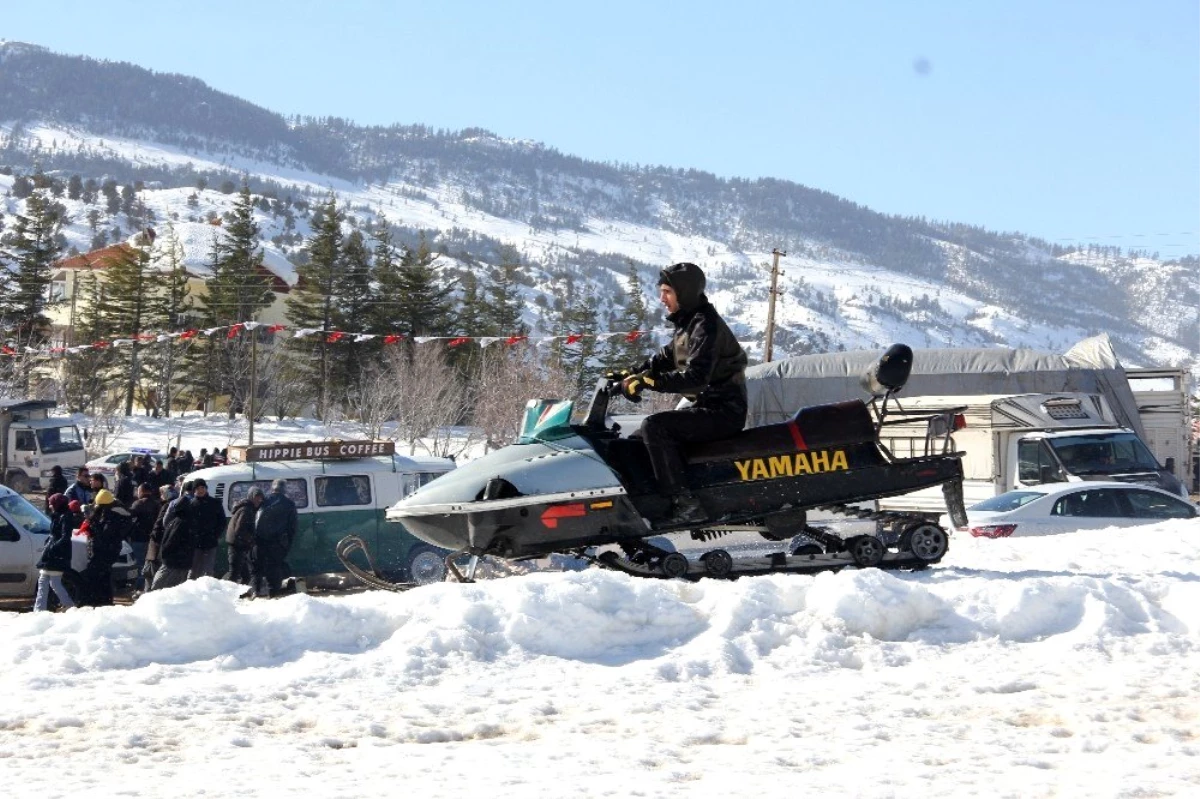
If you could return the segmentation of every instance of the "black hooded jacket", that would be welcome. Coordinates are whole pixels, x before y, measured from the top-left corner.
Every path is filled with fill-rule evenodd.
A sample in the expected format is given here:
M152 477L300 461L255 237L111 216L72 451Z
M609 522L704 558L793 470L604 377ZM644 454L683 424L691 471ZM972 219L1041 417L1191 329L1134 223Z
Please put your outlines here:
M700 407L726 409L745 413L747 405L745 378L747 356L730 329L704 294L705 279L702 271L694 263L675 264L661 272L662 280L673 288L679 303L679 309L666 318L675 326L672 342L643 363L636 371L648 372L654 380L653 391L682 394Z

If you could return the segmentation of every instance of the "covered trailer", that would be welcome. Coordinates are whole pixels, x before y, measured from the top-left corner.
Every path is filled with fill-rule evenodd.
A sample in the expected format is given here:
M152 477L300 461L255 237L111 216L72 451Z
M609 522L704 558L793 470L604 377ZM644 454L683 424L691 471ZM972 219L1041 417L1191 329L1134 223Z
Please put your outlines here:
M975 405L987 398L987 417L992 416L991 404L1000 398L1018 396L1089 395L1103 400L1110 422L1135 434L1176 477L1187 476L1190 465L1187 449L1186 373L1172 370L1126 370L1119 361L1106 334L1084 340L1061 355L1025 349L930 349L914 351L911 377L897 400L922 407L940 398L947 404ZM787 420L801 407L835 402L847 396L866 396L859 377L878 357L877 351L856 351L802 356L752 367L746 371L749 406L748 426L755 427ZM1130 379L1145 376L1163 390L1153 394L1132 389ZM1000 469L994 483L996 491L1006 490ZM972 434L964 429L955 437L965 442ZM1162 387L1164 375L1174 379Z

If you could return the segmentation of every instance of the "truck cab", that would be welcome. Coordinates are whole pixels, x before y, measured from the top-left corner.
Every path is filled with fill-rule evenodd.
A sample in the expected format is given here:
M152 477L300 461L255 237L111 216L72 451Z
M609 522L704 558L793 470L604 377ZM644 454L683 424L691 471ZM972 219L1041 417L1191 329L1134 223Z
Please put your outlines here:
M902 399L903 413L919 414L952 408L962 412L963 426L952 433L953 449L963 453L965 505L969 506L1010 490L1044 483L1113 480L1154 486L1187 497L1184 487L1170 470L1161 466L1144 441L1132 430L1122 426L1103 395L1074 392L1048 394L924 396ZM934 512L942 498L931 491L880 500L880 509L910 512ZM903 454L911 441L923 443L924 426L892 427L882 440L892 450Z
M1075 430L1068 432L1033 432L1011 437L1007 462L1016 466L1008 470L1005 491L1043 483L1112 480L1150 485L1186 497L1184 486L1170 471L1159 464L1144 442L1132 430L1101 428Z
M68 476L86 461L84 442L76 425L68 419L50 419L47 412L58 404L52 400L0 400L0 477L6 485L19 494L42 488L50 477L54 466L60 466Z

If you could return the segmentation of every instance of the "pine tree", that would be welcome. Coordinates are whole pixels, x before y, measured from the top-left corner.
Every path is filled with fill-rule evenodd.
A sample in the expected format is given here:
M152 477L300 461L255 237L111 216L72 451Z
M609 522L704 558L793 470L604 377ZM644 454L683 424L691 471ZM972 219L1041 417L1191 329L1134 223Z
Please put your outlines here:
M399 334L401 322L399 297L402 291L402 282L399 262L396 257L396 251L388 224L384 220L375 232L376 245L373 251L372 278L375 286L374 299L368 318L368 331L380 335Z
M335 273L334 285L333 322L334 329L344 331L361 331L363 324L369 313L373 297L371 282L371 256L362 233L354 230L346 237L339 269ZM350 389L355 388L361 374L366 355L375 349L370 342L345 341L338 344L345 356L336 358L331 369L331 388L337 392L337 396L345 396Z
M559 276L558 294L551 326L553 335L563 337L555 340L551 346L552 366L574 377L577 391L583 391L604 369L595 358L598 349L595 334L597 330L597 299L593 290L578 291L574 279L565 273ZM568 344L568 337L576 339Z
M81 352L69 354L63 361L63 393L68 410L74 413L94 413L97 403L111 384L118 354L109 346L88 347ZM104 287L93 269L85 268L76 272L73 301L76 308L73 325L73 342L108 343L115 330L108 318Z
M433 265L435 257L422 233L418 246L405 251L399 266L399 293L396 298L395 311L400 332L411 337L446 335L453 331L451 298L454 287L441 284Z
M481 320L489 335L511 336L528 334L528 328L522 321L523 302L518 287L517 276L521 268L520 257L513 247L504 247L501 251L500 265L492 272L484 291L485 300L484 305L485 311Z
M105 271L108 318L120 337L132 339L125 377L125 416L131 415L140 377L142 351L145 347L142 337L150 327L152 318L161 318L162 293L152 266L149 245L124 249Z
M259 242L260 229L254 219L255 206L248 187L244 184L233 205L222 237L215 241L213 255L213 274L207 283L208 295L203 301L203 321L208 327L223 327L254 321L257 315L274 301L269 274L263 265L263 253ZM248 336L233 336L217 347L210 341L211 354L217 359L216 372L218 390L229 397L229 413L231 417L245 406L250 391L252 344Z
M260 244L260 229L254 219L254 204L248 188L244 185L230 213L229 222L223 227L224 236L219 242L218 256L213 264L213 274L207 285L208 295L204 302L205 320L215 325L227 325L253 321L258 313L270 306L273 301L269 274L263 265L263 254Z
M26 213L17 215L11 235L9 250L6 254L12 272L7 290L0 298L0 318L3 322L5 335L17 339L23 346L39 346L48 334L49 320L45 313L49 304L48 295L52 267L62 252L57 238L65 218L61 206L47 199L38 192L25 199Z
M156 278L159 282L160 301L152 306L148 327L163 333L171 333L185 330L192 307L188 282L188 275L183 260L183 247L173 226L168 225L166 234L159 238L155 253ZM153 414L170 416L173 402L173 395L179 367L177 350L181 345L175 337L161 337L160 341L145 351L145 374L149 374L153 390ZM191 339L187 339L181 346L191 347Z
M626 293L626 300L613 329L624 332L647 330L648 311L642 283L636 265L630 259ZM640 336L631 341L623 336L609 340L608 362L615 368L628 368L644 360L648 347L646 336Z
M10 247L0 268L11 273L0 299L0 339L13 349L22 350L27 347L39 348L49 339L50 323L46 314L49 304L49 287L53 266L61 254L59 235L66 216L62 207L36 191L25 199L25 214L17 215L10 238ZM22 359L19 374L13 375L15 385L22 391L28 390L30 365L27 359Z
M473 272L467 272L460 278L461 296L457 316L456 332L461 335L468 336L482 336L499 335L494 331L488 328L484 321L489 312L485 299L481 296L480 281Z
M322 331L316 344L318 361L315 375L317 412L323 420L328 412L329 350L328 332L334 329L334 291L343 250L341 226L342 215L336 204L336 199L331 193L318 210L319 214L313 236L308 245L309 261L298 269L298 281L286 300L289 320L297 327ZM303 348L306 343L298 339L293 348Z

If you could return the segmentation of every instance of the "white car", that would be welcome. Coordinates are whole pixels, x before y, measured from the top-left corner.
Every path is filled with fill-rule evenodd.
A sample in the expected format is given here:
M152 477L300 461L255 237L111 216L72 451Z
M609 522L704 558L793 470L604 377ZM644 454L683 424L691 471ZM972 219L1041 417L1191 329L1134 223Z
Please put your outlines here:
M1158 488L1130 483L1089 481L1038 485L1006 492L967 508L968 525L958 530L976 537L993 538L1061 533L1089 529L1142 525L1166 519L1195 519L1200 513L1196 505ZM942 519L944 525L949 524L948 516Z
M35 565L40 558L50 529L50 520L39 510L17 493L0 485L0 596L12 597L35 596L39 572ZM62 575L64 583L71 594L78 597L80 588L80 574L87 562L87 537L77 534L72 537L72 567ZM113 565L113 581L118 584L131 582L137 578L137 569L130 545L125 541L118 559ZM57 602L51 594L52 603Z
M134 455L143 454L150 454L156 459L162 459L162 454L157 450L135 448L131 450L103 456L90 460L85 464L90 473L99 472L105 476L111 489L115 476L117 467L120 463L131 459ZM69 482L73 479L73 475L65 475Z

